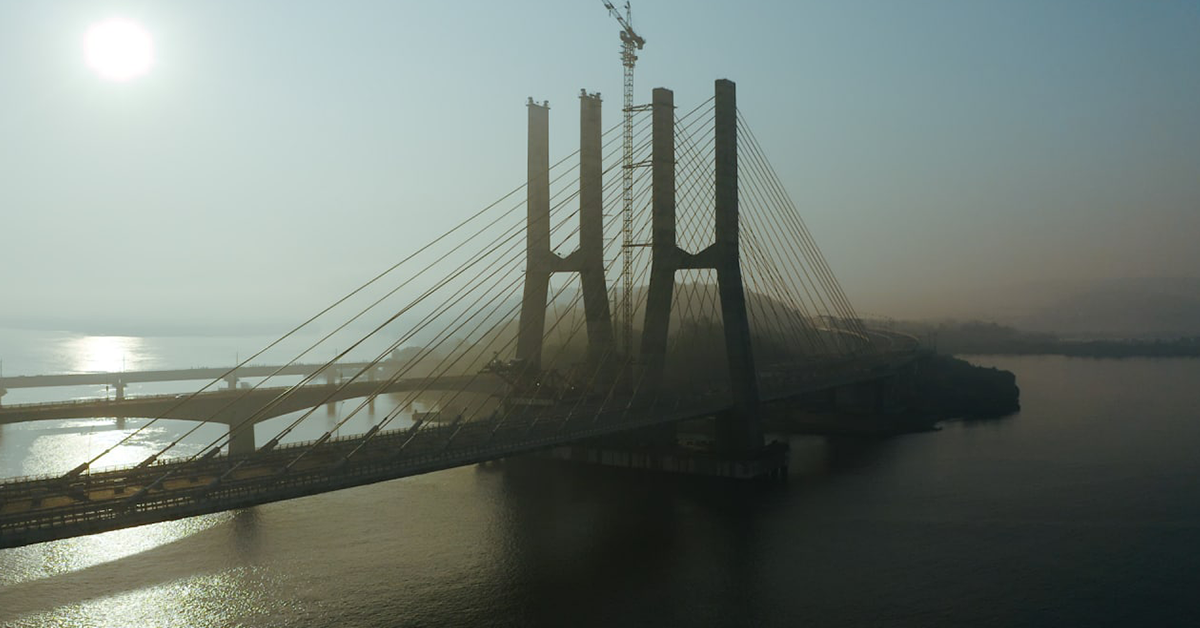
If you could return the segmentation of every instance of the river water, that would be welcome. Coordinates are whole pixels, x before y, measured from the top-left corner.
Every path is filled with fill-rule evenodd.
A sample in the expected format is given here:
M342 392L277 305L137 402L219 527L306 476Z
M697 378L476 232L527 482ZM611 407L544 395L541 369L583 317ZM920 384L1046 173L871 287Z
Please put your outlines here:
M446 471L239 511L0 551L0 626L437 626L441 625L652 626L1195 626L1200 618L1200 360L1090 360L1054 357L979 357L971 361L1013 370L1022 389L1022 412L1001 420L947 423L941 431L872 442L794 437L790 482L773 485L714 482L522 460ZM256 339L159 339L89 340L68 334L33 336L7 332L5 374L83 370L80 348L115 343L142 369L233 362L231 351L250 351ZM105 443L137 426L100 419L0 426L0 473L7 476L69 469ZM183 424L145 436L138 448L168 441ZM326 428L332 419L322 410L305 438ZM31 401L26 391L9 393L4 402ZM117 351L101 349L99 361L115 362ZM59 390L60 397L104 393Z

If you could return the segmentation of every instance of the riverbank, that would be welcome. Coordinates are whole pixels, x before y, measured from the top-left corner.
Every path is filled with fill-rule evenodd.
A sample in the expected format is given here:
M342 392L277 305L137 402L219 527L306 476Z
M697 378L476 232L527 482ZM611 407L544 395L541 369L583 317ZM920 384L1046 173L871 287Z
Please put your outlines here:
M917 414L940 420L955 418L968 419L988 419L1006 416L1020 411L1020 390L1013 372L992 367L977 366L965 360L945 355L933 355L917 361L912 390L912 410Z

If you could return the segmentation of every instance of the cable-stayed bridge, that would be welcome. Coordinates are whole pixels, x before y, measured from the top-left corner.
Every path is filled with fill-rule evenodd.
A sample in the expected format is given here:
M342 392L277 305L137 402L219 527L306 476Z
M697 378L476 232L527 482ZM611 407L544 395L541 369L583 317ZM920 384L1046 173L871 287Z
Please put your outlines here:
M529 101L528 178L523 185L406 257L234 368L213 374L209 385L192 394L0 408L0 420L31 420L106 409L100 416L141 416L150 420L66 473L0 482L0 547L8 547L255 505L568 445L618 448L634 443L659 449L629 448L629 457L646 456L639 466L733 477L786 473L786 450L765 443L760 418L765 409L817 393L846 390L875 397L917 356L912 339L863 326L737 106L733 82L720 80L711 99L679 115L670 90L654 89L653 102L634 111L633 160L620 159L618 126L603 131L599 94L580 94L580 151L552 165L549 160L549 106ZM160 421L184 418L196 425L136 464L104 469L106 457ZM233 386L251 362L302 337L306 330L326 330L279 366L267 367L254 386ZM716 424L711 452L671 449L673 425L703 418ZM319 407L339 401L353 405L313 440L295 441L293 434ZM398 402L363 433L339 437L339 429L384 394ZM229 432L207 444L188 439L206 422L226 423ZM285 425L264 442L256 442L254 425L279 416ZM621 223L635 226L632 251L613 230ZM612 319L613 310L638 314L640 329ZM337 345L333 359L313 366L311 355ZM298 384L273 386L272 377L302 374ZM630 195L635 214L626 222L617 210ZM413 412L418 400L435 410ZM619 284L637 286L627 291L609 290ZM633 263L617 265L628 251Z

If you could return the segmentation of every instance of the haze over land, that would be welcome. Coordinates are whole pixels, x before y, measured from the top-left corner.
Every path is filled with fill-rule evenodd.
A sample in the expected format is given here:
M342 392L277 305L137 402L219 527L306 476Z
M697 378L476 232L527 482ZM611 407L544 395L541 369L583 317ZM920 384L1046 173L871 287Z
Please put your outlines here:
M0 325L67 328L94 333L227 330L282 331L525 180L525 98L550 99L552 158L576 149L579 88L604 93L606 128L619 120L621 78L615 25L598 2L312 3L222 1L170 3L6 2L0 5L0 217ZM739 104L858 311L900 317L977 317L1065 332L1197 333L1200 256L1200 92L1200 5L1195 3L1067 2L690 3L646 0L635 4L634 24L648 40L637 67L637 100L648 101L651 87L671 87L683 111L710 97L715 77L737 81ZM133 17L155 38L155 65L144 77L125 83L98 81L83 61L80 42L89 24L112 15Z
M1183 336L1200 336L1200 277L1145 277L1075 281L1064 280L1032 282L989 290L981 289L969 300L965 300L937 315L929 315L930 319L985 320L998 322L1025 330L1040 332L1054 332L1064 337L1093 338L1167 338Z

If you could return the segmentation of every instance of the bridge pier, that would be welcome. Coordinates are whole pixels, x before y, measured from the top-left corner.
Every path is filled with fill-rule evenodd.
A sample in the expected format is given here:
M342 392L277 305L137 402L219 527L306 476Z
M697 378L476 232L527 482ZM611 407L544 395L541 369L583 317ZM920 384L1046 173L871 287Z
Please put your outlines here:
M327 370L325 373L325 382L327 386L335 386L340 378L341 374L340 371L334 370ZM326 404L326 413L328 417L334 415L336 407L336 402L331 402Z
M125 389L126 385L124 381L118 380L112 385L115 393L115 401L123 401L125 398Z
M373 383L378 382L382 367L380 366L372 366L367 372L367 381ZM368 412L372 414L375 412L376 395L373 395L368 398Z
M239 377L232 375L225 377L223 382L225 382L229 390L234 390L238 387Z
M238 426L231 425L230 430L231 434L229 444L229 455L234 455L251 454L255 452L256 448L254 429L254 425L244 425L237 429Z

